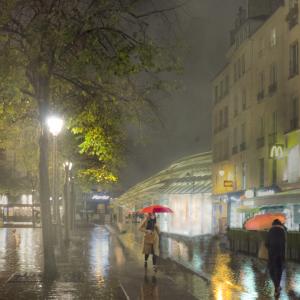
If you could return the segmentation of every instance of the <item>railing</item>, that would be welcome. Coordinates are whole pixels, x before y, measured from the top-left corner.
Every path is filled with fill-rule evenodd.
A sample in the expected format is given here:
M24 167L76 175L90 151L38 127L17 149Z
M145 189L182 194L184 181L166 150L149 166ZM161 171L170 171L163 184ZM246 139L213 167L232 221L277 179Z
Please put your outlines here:
M242 151L246 150L246 143L244 142L240 144L240 151Z
M263 100L264 96L264 91L260 91L257 95L257 101L260 102Z
M232 153L233 155L237 153L238 153L238 146L234 146L233 148L232 146Z
M259 137L261 138L257 138L256 143L257 149L264 147L265 143L265 138L263 137Z
M239 229L229 229L228 233L228 237L230 242L230 249L235 252L241 252L249 255L258 256L258 250L260 246L266 239L267 231L251 231ZM288 260L300 262L300 232L294 232L287 232L287 239L286 256Z
M268 89L269 91L269 95L272 95L276 92L277 88L277 82L275 82L271 84Z

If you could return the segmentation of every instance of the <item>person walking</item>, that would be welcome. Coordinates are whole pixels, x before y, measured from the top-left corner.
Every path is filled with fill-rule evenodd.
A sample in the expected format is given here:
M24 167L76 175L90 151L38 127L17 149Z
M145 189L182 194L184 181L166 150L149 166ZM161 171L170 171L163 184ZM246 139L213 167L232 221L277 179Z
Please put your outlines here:
M286 227L282 224L280 220L276 219L272 222L272 226L267 235L266 244L268 251L268 267L271 278L275 288L275 297L279 297L281 289L280 284L283 271L284 267L285 258L286 240Z
M150 213L142 223L140 227L140 232L141 230L144 234L143 243L143 249L142 253L145 255L145 259L144 266L146 270L148 266L148 260L150 253L152 256L153 268L154 272L157 272L157 257L159 254L159 235L160 233L158 225L156 223L156 219L155 214L151 213Z

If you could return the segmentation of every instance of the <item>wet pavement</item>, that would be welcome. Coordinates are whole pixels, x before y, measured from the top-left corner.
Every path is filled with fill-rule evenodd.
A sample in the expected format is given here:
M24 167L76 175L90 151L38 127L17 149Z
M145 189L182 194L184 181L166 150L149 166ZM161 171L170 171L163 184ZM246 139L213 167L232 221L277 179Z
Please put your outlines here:
M184 272L185 282L190 283L186 285L187 290L198 299L214 299L218 300L237 299L247 300L254 299L274 299L273 294L273 287L267 269L267 263L257 258L230 252L226 249L224 239L205 237L193 240L173 237L163 236L161 240L161 254L164 259L174 261L197 274L198 279L195 279L193 275ZM282 280L282 292L279 299L300 299L300 265L294 263L288 262ZM137 244L141 243L141 235L138 231L136 223L129 226L127 233L123 234L125 240L131 240L132 245L134 240ZM177 271L172 275L175 279L183 272ZM199 278L205 279L201 282ZM192 284L196 280L196 284ZM206 281L209 283L207 286Z
M128 299L154 300L175 299L204 299L228 300L235 299L272 299L273 290L266 267L266 263L255 258L231 253L224 249L220 240L215 238L204 238L195 240L181 239L163 236L161 245L162 251L162 257L159 261L159 273L154 273L150 264L148 272L145 273L141 251L141 235L138 231L135 224L124 234L117 234L113 228L100 226L79 230L72 240L70 247L63 255L59 255L58 260L59 277L54 282L43 282L42 277L42 263L41 230L37 228L12 229L0 228L0 280L1 290L0 299L115 299L119 300ZM283 291L280 299L300 299L300 265L289 262L282 283Z
M0 299L115 299L119 300L138 299L181 299L194 300L195 298L186 291L182 285L176 285L172 278L159 271L156 275L151 269L146 273L136 254L132 255L119 240L114 233L101 226L79 230L72 240L70 247L63 255L59 255L57 260L59 275L55 281L51 282L42 281L42 262L41 229L19 228L15 230L0 228L0 280L1 288Z

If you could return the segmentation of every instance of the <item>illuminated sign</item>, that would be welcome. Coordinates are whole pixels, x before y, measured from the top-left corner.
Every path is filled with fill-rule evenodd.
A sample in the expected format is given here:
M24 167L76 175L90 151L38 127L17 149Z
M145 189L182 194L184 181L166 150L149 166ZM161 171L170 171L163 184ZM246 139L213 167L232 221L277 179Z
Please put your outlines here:
M253 198L255 195L255 193L253 189L249 189L251 190L246 190L245 193L245 197L248 198Z
M228 180L224 180L224 187L228 187L232 188L233 186L233 181Z
M276 144L271 147L270 156L270 158L277 159L283 158L284 154L283 148L284 150L284 145L280 144Z
M275 194L275 190L273 189L266 189L264 190L258 190L256 191L256 195L257 197L261 197L266 196L273 195Z
M110 197L106 195L95 195L91 198L94 200L108 200Z

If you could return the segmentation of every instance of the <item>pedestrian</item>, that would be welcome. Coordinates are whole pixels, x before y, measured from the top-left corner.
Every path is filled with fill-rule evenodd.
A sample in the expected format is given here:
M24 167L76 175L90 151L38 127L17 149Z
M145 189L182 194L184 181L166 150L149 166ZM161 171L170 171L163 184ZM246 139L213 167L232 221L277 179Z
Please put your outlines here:
M279 297L281 289L280 284L283 271L284 267L285 258L286 240L286 228L279 219L275 219L272 224L272 226L267 235L266 244L268 251L268 264L269 272L275 288L275 294L274 292L275 297Z
M143 254L145 255L145 259L144 266L146 270L148 266L148 260L150 253L152 256L153 268L154 272L157 272L157 257L159 254L159 235L160 233L158 225L156 223L156 218L155 214L151 213L149 213L143 222L140 227L140 231L144 232L143 247Z

